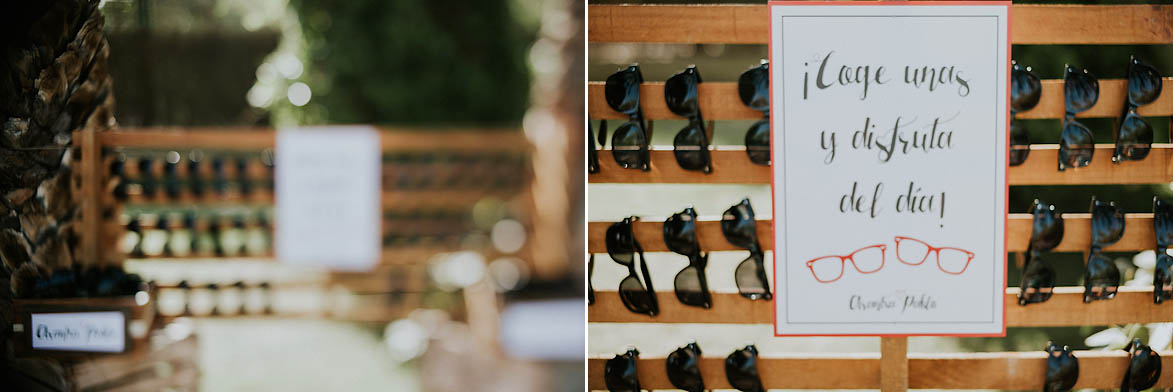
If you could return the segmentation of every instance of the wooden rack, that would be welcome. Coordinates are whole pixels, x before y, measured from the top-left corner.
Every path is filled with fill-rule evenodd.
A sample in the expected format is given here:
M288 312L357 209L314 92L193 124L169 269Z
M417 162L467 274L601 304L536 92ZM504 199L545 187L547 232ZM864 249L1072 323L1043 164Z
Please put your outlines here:
M796 354L788 356L762 355L757 366L766 389L876 389L900 391L910 388L968 389L1040 389L1046 360L1041 346L1038 352L908 354L906 337L884 337L879 354ZM764 5L687 5L588 5L588 41L594 43L665 43L768 44L768 7ZM1012 5L1010 27L1012 44L1173 44L1173 5ZM1018 288L1006 288L1006 320L1009 327L1092 326L1173 321L1173 306L1153 304L1152 288L1121 287L1115 299L1086 304L1082 300L1083 287L1057 287L1049 301L1024 307L1017 304ZM1093 161L1088 167L1061 172L1057 170L1058 145L1033 145L1025 164L1009 168L1008 185L1153 184L1173 182L1173 144L1155 144L1146 160L1112 164L1112 144L1097 145ZM751 163L742 146L715 146L712 152L713 173L708 174L680 169L669 146L652 146L650 171L621 169L611 157L610 150L599 150L600 172L588 175L590 184L676 183L681 184L769 184L771 167ZM735 293L713 293L712 309L683 306L670 291L658 292L661 313L654 317L629 312L622 304L616 291L595 291L595 304L588 307L588 323L772 324L774 302L749 300ZM710 82L699 84L700 110L709 120L757 120L764 116L744 106L738 97L736 83ZM1077 351L1082 370L1076 388L1117 388L1127 363L1125 352ZM1154 247L1152 214L1127 214L1125 236L1105 251L1139 251ZM1101 79L1099 102L1078 117L1107 118L1118 117L1126 92L1126 80ZM1035 109L1017 114L1018 119L1055 119L1063 117L1063 80L1043 80L1041 99ZM1089 246L1090 214L1066 213L1066 234L1055 252L1084 252ZM642 111L647 120L682 119L666 108L663 81L647 81L640 88ZM721 211L702 211L696 230L702 251L738 251L721 234L718 220L704 219ZM641 385L647 389L672 389L665 374L664 357L642 357L637 364ZM662 218L646 217L634 226L635 234L646 252L668 252L662 240ZM601 80L588 82L588 117L592 119L627 119L606 104ZM1009 214L1007 251L1024 251L1030 236L1031 216L1026 214ZM708 388L730 388L723 373L723 353L708 353L699 366ZM1165 91L1158 100L1139 109L1141 116L1173 116L1173 78L1165 77ZM605 254L604 233L611 222L591 222L588 226L588 252ZM604 391L603 368L607 356L588 360L588 389ZM772 221L760 220L756 230L764 248L773 249ZM1157 387L1173 387L1173 368L1166 366Z

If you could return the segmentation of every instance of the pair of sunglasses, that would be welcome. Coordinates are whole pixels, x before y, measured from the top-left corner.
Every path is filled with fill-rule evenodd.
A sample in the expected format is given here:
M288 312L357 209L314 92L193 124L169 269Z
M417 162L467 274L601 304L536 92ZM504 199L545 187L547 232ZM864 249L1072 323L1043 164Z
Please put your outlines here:
M763 299L767 301L772 300L772 294L770 290L764 266L764 254L756 234L756 224L753 209L747 197L738 204L731 207L724 212L721 223L722 232L728 242L738 247L749 250L750 255L738 265L735 271L735 279L739 292L743 297L753 300Z
M1048 342L1045 350L1047 353L1046 370L1043 391L1049 392L1070 391L1078 380L1079 372L1079 368L1078 359L1074 356L1070 347L1065 345L1061 347L1052 342Z
M604 93L606 102L613 110L628 115L629 119L614 130L611 140L613 157L620 166L627 169L650 170L649 137L650 133L645 122L640 104L640 97L639 88L644 79L637 65L632 65L609 76L605 83ZM605 145L607 131L606 120L600 122L600 128L598 137L600 145Z
M663 237L666 245L671 251L688 257L690 264L676 274L674 282L676 296L681 303L692 306L711 308L712 304L711 296L708 289L705 271L708 259L708 254L702 255L696 233L696 224L697 216L694 208L690 207L673 215L666 220L663 226Z
M1120 391L1125 392L1131 392L1144 390L1153 387L1159 379L1162 367L1161 359L1159 355L1148 346L1143 344L1140 339L1136 338L1123 349L1128 352L1130 358L1129 365L1124 374L1121 384Z
M613 358L606 361L604 369L604 376L605 384L610 392L642 392L639 382L636 363L638 359L639 351L634 348L630 348L626 353L617 355Z
M1058 169L1062 171L1068 168L1086 167L1090 163L1094 153L1094 138L1090 129L1075 119L1075 115L1091 108L1098 101L1099 93L1098 79L1086 69L1078 69L1070 65L1065 65L1065 72L1064 96L1065 100L1065 116L1063 122L1060 141Z
M669 78L665 84L664 91L666 104L673 113L688 119L688 124L677 133L674 139L674 155L677 162L684 169L694 171L700 171L707 174L712 172L712 168L708 137L699 105L699 98L698 89L701 78L696 66L688 66L685 70Z
M1142 117L1137 112L1138 107L1149 104L1156 100L1161 93L1162 85L1162 78L1156 69L1134 57L1130 57L1127 72L1127 85L1128 93L1115 134L1115 146L1112 161L1117 163L1127 160L1140 160L1145 158L1149 152L1153 141L1154 133L1151 125Z
M625 306L632 312L654 316L658 313L658 302L652 284L642 247L636 239L633 230L633 223L638 221L638 217L628 217L622 221L611 225L606 232L605 242L608 254L617 263L628 268L628 274L621 282L619 288L620 297ZM637 254L643 281L641 281L636 271Z
M1114 202L1104 202L1093 198L1091 208L1092 217L1091 226L1091 242L1084 280L1085 291L1083 297L1085 303L1097 300L1113 298L1117 291L1120 279L1120 273L1114 262L1104 255L1101 248L1115 243L1122 237L1125 227L1124 214Z
M1032 71L1031 67L1022 67L1016 62L1012 62L1011 85L1011 117L1009 166L1020 166L1027 158L1029 154L1030 139L1026 128L1013 118L1018 112L1029 111L1037 105L1041 97L1041 81Z
M1154 231L1156 239L1156 262L1154 274L1154 302L1159 304L1168 299L1173 299L1173 256L1169 256L1169 248L1173 243L1173 205L1157 197L1154 197L1153 209L1154 217Z
M1032 216L1033 214L1032 230L1018 296L1018 304L1024 306L1028 304L1045 302L1051 297L1055 283L1055 271L1046 260L1042 258L1042 253L1054 249L1062 240L1064 233L1064 221L1053 205L1048 205L1037 199L1033 203Z
M769 100L769 61L763 59L759 66L751 68L740 75L738 81L738 90L741 101L750 109L762 112L763 118L755 123L746 131L745 138L746 152L751 162L760 165L771 165L769 113L770 109Z

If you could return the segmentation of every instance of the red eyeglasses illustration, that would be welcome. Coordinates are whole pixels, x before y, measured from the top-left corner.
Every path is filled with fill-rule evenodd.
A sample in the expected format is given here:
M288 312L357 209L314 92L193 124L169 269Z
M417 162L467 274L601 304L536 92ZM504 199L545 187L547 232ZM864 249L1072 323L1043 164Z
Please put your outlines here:
M843 275L846 261L850 261L857 271L864 274L872 273L881 269L884 265L886 245L878 244L861 248L847 255L839 255L823 256L807 261L806 265L811 271L816 280L822 283L829 283L839 280Z
M921 265L927 260L930 254L936 254L938 268L942 271L949 274L958 275L962 274L975 256L973 252L953 247L935 247L915 238L900 236L895 236L896 254L899 261L909 265Z

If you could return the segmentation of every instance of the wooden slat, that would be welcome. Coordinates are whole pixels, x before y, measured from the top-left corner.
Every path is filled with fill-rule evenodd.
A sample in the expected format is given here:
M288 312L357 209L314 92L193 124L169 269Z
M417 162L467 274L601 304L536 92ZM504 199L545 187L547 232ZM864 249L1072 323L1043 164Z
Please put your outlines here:
M160 127L156 128L122 128L118 131L104 132L98 135L101 145L107 147L158 148L202 148L224 150L258 150L274 146L276 131L270 128L246 127L178 127L172 128ZM513 129L444 129L385 127L376 127L380 132L383 151L439 150L446 151L482 151L491 150L526 151L531 147L523 133Z
M1046 352L1027 352L958 353L940 354L910 354L908 360L908 387L916 389L983 389L1038 390L1042 388L1046 362ZM876 389L881 387L880 358L875 354L812 354L762 355L758 360L758 371L766 389ZM1110 389L1118 387L1128 364L1127 354L1121 350L1108 351L1077 351L1073 354L1079 359L1081 372L1074 388L1089 388ZM667 377L664 357L643 356L637 362L637 371L642 387L646 389L674 389ZM700 359L698 366L706 387L712 389L731 389L724 374L724 358L713 353ZM603 377L606 357L588 358L588 389L593 390L607 390ZM1164 366L1156 388L1173 387L1173 367ZM1173 351L1161 351L1160 355L1168 359Z
M1082 302L1083 287L1056 287L1051 299L1043 303L1021 306L1017 304L1018 288L1006 288L1005 303L1007 327L1098 326L1161 322L1173 322L1173 304L1158 305L1153 303L1152 287L1121 287L1116 298L1086 304ZM712 293L713 306L710 310L681 304L670 291L658 292L660 314L654 317L633 313L626 309L615 291L595 291L595 304L588 306L588 322L650 323L759 324L773 324L773 301L752 301L734 293Z
M1104 248L1105 251L1135 251L1153 249L1155 245L1153 218L1152 213L1127 213L1125 217L1126 229L1121 239L1114 244ZM1090 245L1091 220L1089 213L1068 213L1062 215L1064 219L1064 239L1052 252L1087 252ZM698 220L697 225L697 237L703 251L724 251L743 250L729 243L721 233L720 220ZM1008 241L1006 245L1009 252L1019 252L1026 251L1032 228L1032 214L1010 214L1007 223ZM635 224L634 231L637 239L646 252L669 252L663 241L663 221L657 220L641 220ZM594 253L606 253L605 231L613 222L589 222L588 227L588 251ZM764 249L773 250L773 232L770 220L759 220L756 224L757 235Z
M588 5L588 42L708 43L745 44L767 44L769 39L768 7L764 5ZM1173 40L1173 6L1165 5L1029 5L1017 4L1012 6L1010 22L1010 39L1012 44L1170 44Z
M881 344L880 371L881 381L880 386L882 392L903 392L908 390L909 383L908 341L907 337L881 337Z
M1007 173L1009 185L1078 185L1101 184L1152 184L1173 182L1173 144L1154 144L1146 159L1115 164L1110 159L1114 148L1113 144L1097 144L1091 164L1085 168L1071 169L1061 172L1057 170L1058 154L1058 145L1049 144L1045 145L1032 145L1029 157L1022 165L1010 167ZM713 170L711 174L685 170L679 167L669 147L655 147L651 153L651 171L624 169L617 165L610 150L599 151L600 172L588 175L589 183L698 183L721 184L769 184L771 175L770 166L752 164L742 147L722 146L717 150L712 151Z
M701 110L707 120L745 120L762 118L762 113L748 108L740 100L735 82L706 82L698 86ZM1127 82L1123 79L1101 79L1100 84L1100 97L1094 107L1076 116L1083 118L1109 118L1119 116L1127 91ZM1055 119L1064 117L1063 80L1042 80L1042 94L1038 105L1031 110L1017 114L1019 119ZM665 102L663 82L645 82L640 87L641 106L646 119L683 119L668 109ZM588 82L588 117L592 119L626 119L627 116L613 110L606 103L604 93L604 82ZM1138 112L1143 116L1165 116L1173 114L1173 94L1161 94L1155 102L1138 108ZM1166 77L1163 83L1167 86L1173 85L1173 77Z

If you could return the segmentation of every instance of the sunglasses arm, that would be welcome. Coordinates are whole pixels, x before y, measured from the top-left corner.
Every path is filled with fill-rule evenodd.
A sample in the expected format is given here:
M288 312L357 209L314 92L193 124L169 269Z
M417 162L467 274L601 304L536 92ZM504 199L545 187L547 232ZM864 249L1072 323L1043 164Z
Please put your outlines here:
M607 123L605 119L600 121L600 128L598 134L598 142L600 146L600 149L604 148L606 144L607 127Z
M642 247L637 241L635 244L636 250L640 260L640 267L642 275L647 291L650 295L650 297L654 311L658 313L658 301L651 279Z

